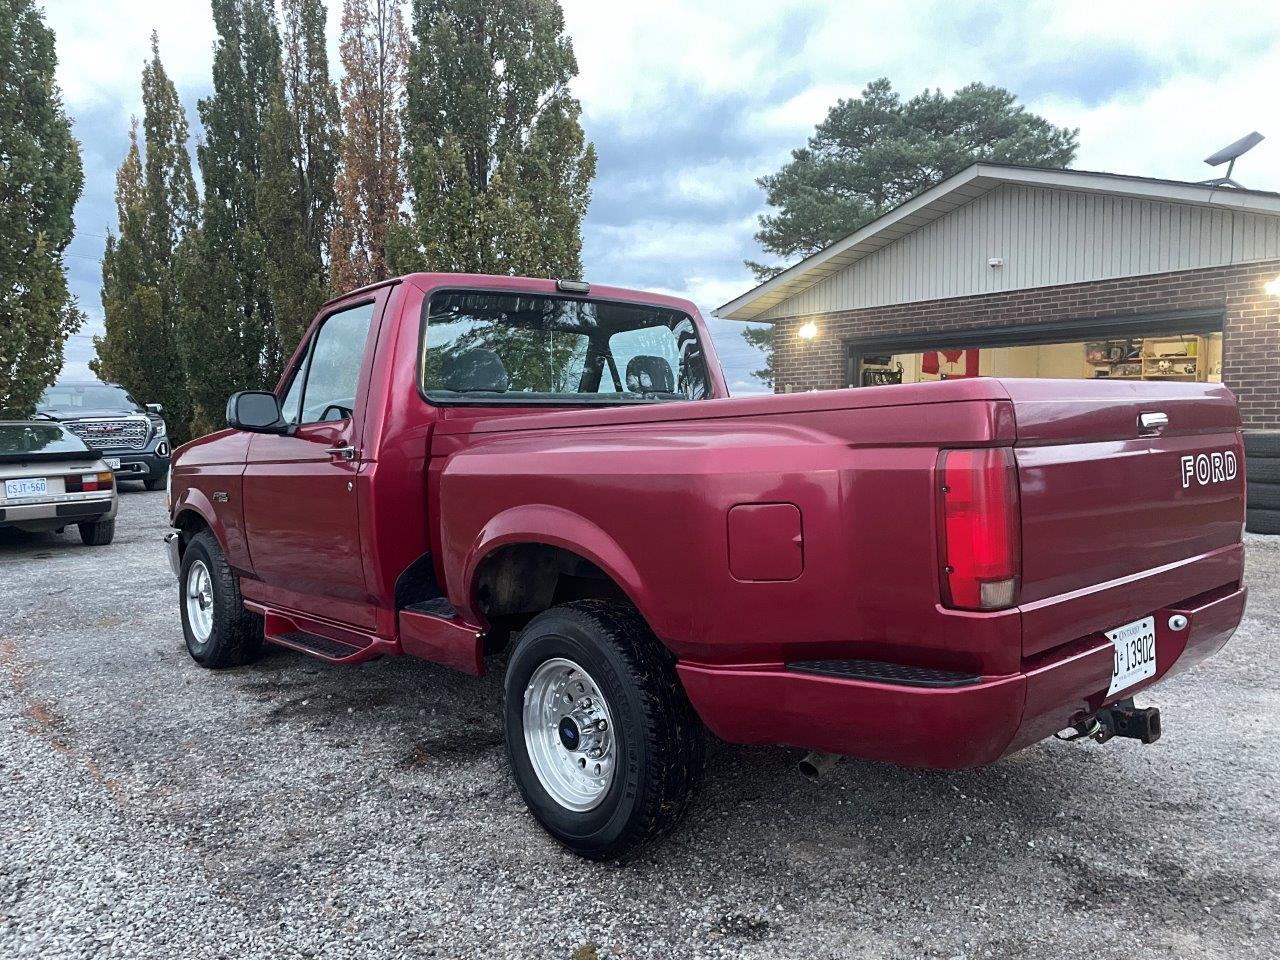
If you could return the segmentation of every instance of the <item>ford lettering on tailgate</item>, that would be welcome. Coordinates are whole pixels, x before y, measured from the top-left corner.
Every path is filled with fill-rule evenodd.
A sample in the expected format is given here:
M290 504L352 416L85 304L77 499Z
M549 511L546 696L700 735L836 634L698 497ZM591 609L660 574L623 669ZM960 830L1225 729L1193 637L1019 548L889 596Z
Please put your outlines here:
M1193 481L1202 486L1212 483L1227 482L1235 479L1237 475L1237 458L1234 451L1229 450L1193 455L1186 455L1181 458L1181 482L1183 490L1189 488Z

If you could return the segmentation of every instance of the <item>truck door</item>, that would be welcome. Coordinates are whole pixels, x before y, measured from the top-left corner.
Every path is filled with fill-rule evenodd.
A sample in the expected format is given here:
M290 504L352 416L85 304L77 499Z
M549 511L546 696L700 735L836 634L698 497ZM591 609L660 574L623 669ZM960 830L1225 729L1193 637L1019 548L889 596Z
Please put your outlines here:
M290 376L283 406L285 419L295 426L288 435L255 434L249 450L243 488L245 527L252 564L266 602L359 627L372 628L374 621L363 570L357 488L365 402L372 349L386 294L386 289L372 291L367 300L340 304L322 318Z

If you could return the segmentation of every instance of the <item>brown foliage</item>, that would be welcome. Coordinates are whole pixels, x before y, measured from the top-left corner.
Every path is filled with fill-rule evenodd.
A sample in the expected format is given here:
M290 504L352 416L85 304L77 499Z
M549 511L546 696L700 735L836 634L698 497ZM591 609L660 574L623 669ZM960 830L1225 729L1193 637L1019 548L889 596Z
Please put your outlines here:
M388 272L386 253L388 229L400 219L405 186L401 155L402 134L399 116L407 69L407 39L398 0L344 0L341 34L340 55L345 75L341 85L341 108L344 134L341 149L341 165L336 184L337 206L330 240L331 258L331 287L338 292L386 279Z

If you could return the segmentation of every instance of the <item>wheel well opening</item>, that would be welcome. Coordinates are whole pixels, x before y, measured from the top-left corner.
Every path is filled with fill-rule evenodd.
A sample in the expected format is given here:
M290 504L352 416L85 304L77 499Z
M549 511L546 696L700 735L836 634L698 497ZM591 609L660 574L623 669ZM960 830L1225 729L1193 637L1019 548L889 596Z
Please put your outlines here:
M519 543L501 547L485 558L478 569L473 589L476 607L504 637L519 629L535 615L553 606L579 599L610 599L629 602L629 598L619 585L598 565L567 549L540 543Z
M174 525L180 532L180 547L184 550L192 538L200 532L209 528L207 521L197 512L193 510L185 510L174 520Z

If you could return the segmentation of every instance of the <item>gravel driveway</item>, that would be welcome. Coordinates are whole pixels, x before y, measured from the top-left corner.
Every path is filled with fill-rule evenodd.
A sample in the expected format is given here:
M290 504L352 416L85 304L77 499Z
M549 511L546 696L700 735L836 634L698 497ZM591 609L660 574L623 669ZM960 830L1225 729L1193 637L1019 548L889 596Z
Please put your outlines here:
M173 583L159 544L165 525L163 494L124 493L115 544L84 548L76 535L0 537L0 957L290 958L295 957L749 958L950 957L1270 957L1280 942L1280 755L1276 635L1280 620L1280 537L1250 540L1250 614L1234 641L1211 662L1139 699L1162 707L1165 735L1158 744L1071 745L1049 741L985 770L935 774L846 760L816 786L795 774L796 751L713 745L705 785L691 818L672 840L626 867L589 865L561 852L526 814L508 777L499 728L499 675L476 680L407 658L339 668L279 650L252 667L217 673L197 669L183 649Z

